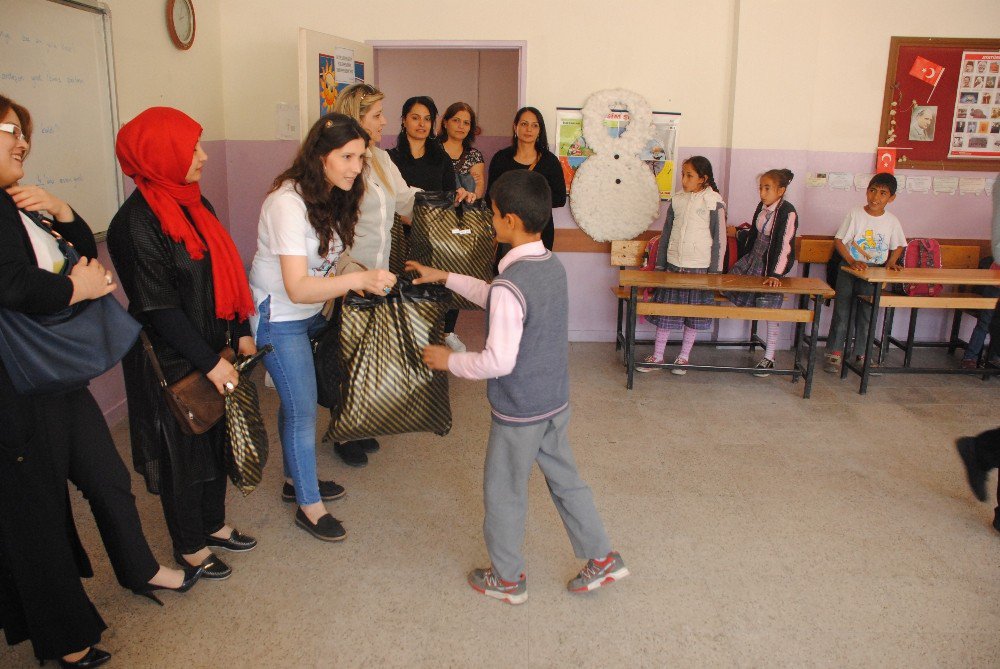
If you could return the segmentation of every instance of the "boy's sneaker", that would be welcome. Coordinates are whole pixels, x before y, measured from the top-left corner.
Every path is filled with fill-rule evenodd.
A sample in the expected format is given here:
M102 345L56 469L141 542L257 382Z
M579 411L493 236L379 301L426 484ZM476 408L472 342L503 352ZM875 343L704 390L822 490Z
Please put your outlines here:
M678 365L689 365L689 360L685 359L678 356L674 361L673 364ZM670 370L672 374L677 375L686 375L687 370L682 369L674 368Z
M763 378L769 376L769 372L765 370L770 370L774 368L774 362L767 358L762 358L755 367L755 369L762 370L751 374L755 377Z
M869 376L881 376L882 374L878 370L880 366L880 362L874 361L869 364ZM861 355L857 355L855 359L856 366L863 367L865 360L865 356Z
M454 352L461 353L468 351L465 345L454 332L447 334L444 339L444 343Z
M623 560L618 552L611 552L602 560L590 559L576 577L568 582L567 587L571 592L588 592L602 586L610 584L625 577L630 573Z
M660 372L664 369L656 367L636 367L635 372L645 373ZM649 355L642 359L642 362L649 363L662 364L664 360L655 358L653 355Z
M824 371L830 373L838 373L840 370L842 359L842 353L830 353L825 355Z
M526 583L526 577L522 573L518 582L509 582L502 579L494 572L493 567L483 569L474 569L468 575L468 583L473 589L482 594L514 605L521 604L527 600Z
M979 367L978 362L975 358L969 359L963 358L960 363L960 367L965 370L974 370Z

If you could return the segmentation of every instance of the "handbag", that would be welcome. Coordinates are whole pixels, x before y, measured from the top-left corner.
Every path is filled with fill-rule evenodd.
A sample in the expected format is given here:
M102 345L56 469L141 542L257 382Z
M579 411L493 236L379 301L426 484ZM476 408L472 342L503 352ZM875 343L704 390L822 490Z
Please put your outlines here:
M339 405L341 375L338 357L339 353L339 319L342 302L342 298L327 300L321 312L329 323L311 340L317 389L317 403L327 409ZM367 267L352 257L346 250L339 257L335 270L337 276L360 271L367 271Z
M268 457L269 449L267 432L260 409L259 398L256 386L249 377L253 369L262 357L274 349L269 343L260 349L252 356L240 356L234 366L241 377L238 385L224 397L227 437L225 459L227 472L235 487L246 497L259 485Z
M481 201L472 204L463 203L458 207L454 207L454 192L420 192L415 195L410 241L411 257L422 264L449 272L470 276L488 282L494 278L495 244L491 210ZM452 296L452 308L471 310L481 310L479 306L457 295Z
M150 361L157 379L164 393L164 401L176 419L182 432L189 435L199 435L205 433L221 420L225 412L225 398L218 391L213 383L199 370L194 370L172 384L167 382L146 331L141 331L139 335L144 349ZM236 353L227 345L220 352L220 356L232 363L236 361Z
M341 400L331 409L331 421L323 441L347 441L375 436L425 431L444 436L450 430L452 421L449 401L447 373L430 370L422 360L423 348L429 344L440 344L443 340L443 316L449 305L451 292L439 284L415 285L404 279L399 281L389 295L359 295L351 293L344 297L340 317L339 364L342 371L339 381Z
M17 310L0 307L0 357L16 392L20 394L36 394L67 391L86 386L89 382L115 366L133 346L142 327L111 294L97 299L82 301L53 314L27 314ZM61 274L66 277L81 257L72 245L43 223L31 212L26 212L34 223L56 238L65 261Z

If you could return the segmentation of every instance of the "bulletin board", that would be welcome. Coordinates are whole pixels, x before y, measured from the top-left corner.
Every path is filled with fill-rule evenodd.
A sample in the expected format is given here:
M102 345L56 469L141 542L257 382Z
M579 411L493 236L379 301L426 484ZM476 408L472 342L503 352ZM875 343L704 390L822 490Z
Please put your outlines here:
M1000 39L967 38L891 37L878 145L897 148L897 169L922 169L1000 171L1000 89L1000 73L989 73L993 61L1000 70ZM966 72L971 60L962 56L968 52L997 53L998 58L985 57L985 71L978 81L977 63L972 64L972 72ZM971 75L967 82L962 78Z

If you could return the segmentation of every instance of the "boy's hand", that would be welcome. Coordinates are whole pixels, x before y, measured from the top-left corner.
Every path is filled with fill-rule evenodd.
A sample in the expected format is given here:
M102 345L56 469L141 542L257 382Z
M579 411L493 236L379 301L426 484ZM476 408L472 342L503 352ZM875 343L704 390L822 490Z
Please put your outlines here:
M763 282L763 286L776 287L780 287L781 283L780 279L776 277L766 277Z
M851 268L856 271L863 272L867 270L868 264L858 260L857 260L850 264Z
M427 345L423 351L423 361L431 370L448 371L448 361L452 352L447 346L433 345Z
M427 283L445 283L448 277L448 272L423 265L413 260L408 260L403 267L408 271L415 271L419 273L420 277L413 280L413 284L417 285Z
M898 264L899 263L891 263L886 267L891 271L901 271L903 268L903 266Z

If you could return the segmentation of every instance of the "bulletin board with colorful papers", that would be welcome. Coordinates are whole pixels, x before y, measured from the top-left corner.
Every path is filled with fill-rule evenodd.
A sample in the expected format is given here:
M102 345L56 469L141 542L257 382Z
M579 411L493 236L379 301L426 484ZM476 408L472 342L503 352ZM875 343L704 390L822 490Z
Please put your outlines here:
M891 41L878 146L896 148L896 169L932 169L994 171L1000 169L1000 39L892 37Z

